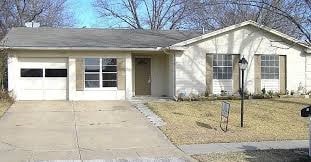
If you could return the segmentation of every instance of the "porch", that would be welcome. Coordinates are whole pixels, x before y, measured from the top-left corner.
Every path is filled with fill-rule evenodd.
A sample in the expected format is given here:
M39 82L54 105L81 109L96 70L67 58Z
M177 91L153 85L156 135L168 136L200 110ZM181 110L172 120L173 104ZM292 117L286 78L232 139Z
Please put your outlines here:
M174 95L174 65L173 56L163 53L156 53L150 54L140 53L132 54L132 80L133 80L132 84L133 90L132 88L132 93L134 97L141 96L164 97L170 97Z

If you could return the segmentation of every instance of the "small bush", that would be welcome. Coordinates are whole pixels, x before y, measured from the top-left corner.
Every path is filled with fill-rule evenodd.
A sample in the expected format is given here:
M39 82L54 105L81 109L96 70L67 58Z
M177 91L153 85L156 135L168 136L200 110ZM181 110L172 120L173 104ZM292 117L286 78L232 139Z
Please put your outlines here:
M10 102L12 102L13 104L14 100L11 96L9 91L4 90L0 90L0 100L4 101L3 100Z
M263 95L267 94L266 93L266 89L264 88L261 90Z
M252 99L263 99L268 98L263 94L254 94L252 97Z
M242 99L238 96L234 96L232 95L230 96L217 96L217 98L215 99L220 100L238 100Z
M202 97L199 95L191 93L189 96L189 101L200 101L198 100Z
M204 94L205 97L209 97L209 91L207 89Z
M267 93L268 95L272 97L274 93L273 91L269 90Z
M223 96L227 96L228 92L224 90L221 90L221 91L220 95Z

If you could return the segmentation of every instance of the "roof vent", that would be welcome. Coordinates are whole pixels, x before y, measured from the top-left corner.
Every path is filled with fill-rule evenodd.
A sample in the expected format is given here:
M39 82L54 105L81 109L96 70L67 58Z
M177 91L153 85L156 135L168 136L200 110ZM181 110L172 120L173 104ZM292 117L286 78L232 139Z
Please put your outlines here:
M34 21L30 22L26 22L25 25L27 27L33 28L37 28L40 27L40 23L39 22L35 22Z

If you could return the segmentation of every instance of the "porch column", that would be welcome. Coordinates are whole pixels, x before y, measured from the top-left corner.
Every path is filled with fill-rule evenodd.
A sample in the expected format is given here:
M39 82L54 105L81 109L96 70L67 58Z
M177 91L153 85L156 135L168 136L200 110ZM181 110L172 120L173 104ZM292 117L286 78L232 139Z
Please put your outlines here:
M132 91L133 93L133 79L132 75L133 71L132 58L132 54L130 53L126 55L126 67L125 65L126 69L126 95L125 93L126 99L128 99L132 98L133 94Z
M255 92L256 94L260 94L261 92L261 55L254 55L255 61Z
M280 55L279 57L279 61L280 77L279 79L280 83L280 93L282 94L286 94L286 81L287 83L286 74L286 55Z
M69 57L68 60L68 76L67 87L68 85L67 92L68 100L72 101L76 100L75 96L76 86L76 58L72 57Z

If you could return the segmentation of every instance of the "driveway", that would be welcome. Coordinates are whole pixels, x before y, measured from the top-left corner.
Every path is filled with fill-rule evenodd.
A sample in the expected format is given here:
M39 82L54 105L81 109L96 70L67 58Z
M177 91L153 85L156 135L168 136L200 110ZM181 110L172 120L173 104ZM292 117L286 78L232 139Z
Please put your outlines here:
M126 101L107 101L77 102L55 101L25 101L15 103L0 120L0 161L11 162L25 160L37 161L42 160L88 160L101 159L105 160L118 159L127 159L131 160L142 159L165 158L179 161L190 160L187 156L170 143L164 135L156 128L149 123L145 117L141 114Z

